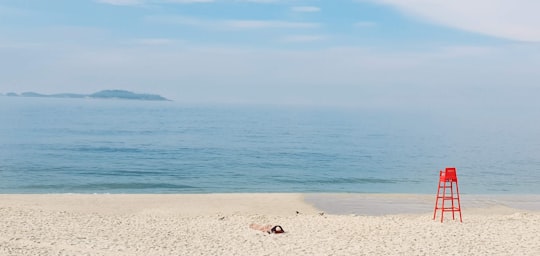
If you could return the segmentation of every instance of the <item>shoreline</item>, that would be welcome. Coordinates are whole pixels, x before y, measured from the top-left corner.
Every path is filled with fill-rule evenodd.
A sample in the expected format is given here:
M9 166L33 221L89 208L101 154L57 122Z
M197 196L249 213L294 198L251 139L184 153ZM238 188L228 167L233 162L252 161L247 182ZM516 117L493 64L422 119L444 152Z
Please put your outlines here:
M445 255L540 255L540 212L538 208L540 195L497 196L485 195L462 195L463 223L452 220L451 213L445 213L444 223L432 219L435 195L393 194L331 194L244 193L240 194L0 194L0 228L3 234L0 238L0 255L249 255ZM281 225L286 232L278 235L261 232L249 228L250 223Z
M75 210L84 210L87 206L95 207L97 212L125 212L164 208L186 214L200 214L216 212L231 213L235 212L278 215L290 214L292 212L300 211L312 213L321 212L337 215L347 215L352 214L373 216L384 215L419 214L433 211L436 195L426 194L397 193L263 193L220 193L158 194L96 194L74 193L40 194L0 194L0 204L6 204L42 206L46 208L62 208L62 205ZM482 209L501 208L528 211L540 211L540 195L532 194L512 194L508 195L494 194L461 194L461 202L463 211L482 211ZM114 207L121 203L123 204L121 208ZM190 208L186 208L188 204Z
M409 194L403 193L397 194L389 193L373 194L351 193L318 193L316 194L305 194L306 201L314 205L318 208L333 214L387 215L390 214L419 214L429 212L433 213L435 198L435 194ZM532 211L540 211L540 195L532 194L520 194L504 195L496 194L492 195L486 194L460 194L462 211L483 212L484 210L495 211L497 207L501 211L515 210Z

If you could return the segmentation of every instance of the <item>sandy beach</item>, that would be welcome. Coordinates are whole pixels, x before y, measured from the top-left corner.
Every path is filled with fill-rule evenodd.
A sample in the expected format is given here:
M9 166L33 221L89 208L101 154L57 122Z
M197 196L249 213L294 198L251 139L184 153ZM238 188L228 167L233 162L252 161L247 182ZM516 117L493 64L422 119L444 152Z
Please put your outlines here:
M211 194L155 195L132 195L41 194L37 195L0 195L0 255L540 255L540 197L535 195L492 196L488 195L462 195L463 223L453 221L450 214L446 213L444 223L433 219L434 195L382 194ZM281 225L287 233L281 234L269 234L248 228L251 223Z

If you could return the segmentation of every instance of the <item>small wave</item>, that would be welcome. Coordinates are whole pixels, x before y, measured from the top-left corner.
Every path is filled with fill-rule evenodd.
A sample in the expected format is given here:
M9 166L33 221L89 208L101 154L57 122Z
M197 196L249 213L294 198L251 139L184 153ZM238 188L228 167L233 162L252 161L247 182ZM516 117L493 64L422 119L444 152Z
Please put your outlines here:
M152 190L157 190L170 189L175 190L196 189L196 187L191 186L187 185L167 183L91 183L89 184L66 184L44 185L30 185L21 187L22 189L39 190L53 190L57 191L59 190L76 191L113 190L143 190L147 189Z
M101 171L88 171L78 172L79 175L84 175L93 177L102 176L124 177L130 176L134 177L147 176L159 176L164 174L164 172L160 171L131 171L123 170L121 171L111 171L107 172Z
M301 183L308 184L306 183L317 184L393 184L402 182L406 181L407 182L411 182L407 180L386 179L376 178L346 178L334 177L332 178L306 179L299 180L293 179L278 178L276 181L284 183Z
M89 152L110 153L116 153L114 152L123 153L139 153L144 151L138 148L132 148L112 147L77 147L75 148L71 148L67 150L69 150L81 152Z

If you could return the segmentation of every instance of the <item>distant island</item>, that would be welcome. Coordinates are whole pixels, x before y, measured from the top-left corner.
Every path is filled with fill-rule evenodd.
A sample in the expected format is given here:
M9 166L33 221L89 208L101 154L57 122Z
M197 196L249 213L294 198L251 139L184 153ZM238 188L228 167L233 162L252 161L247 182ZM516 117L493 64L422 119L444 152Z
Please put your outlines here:
M151 94L144 94L134 93L129 91L123 90L104 90L91 94L78 94L70 93L48 94L42 94L34 92L24 92L20 94L15 93L11 92L5 94L5 96L22 97L35 97L58 98L84 98L107 99L122 99L135 100L158 101L167 101L169 100L159 95Z

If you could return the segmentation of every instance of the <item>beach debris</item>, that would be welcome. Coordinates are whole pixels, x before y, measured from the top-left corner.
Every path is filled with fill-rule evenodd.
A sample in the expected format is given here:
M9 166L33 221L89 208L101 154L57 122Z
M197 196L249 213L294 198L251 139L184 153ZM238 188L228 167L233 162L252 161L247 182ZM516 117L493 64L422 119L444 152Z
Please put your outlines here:
M301 213L298 211L296 211L297 216L299 214Z
M322 216L326 213L323 212L320 212L319 215Z
M225 216L218 218L218 220L222 220L220 221L225 220Z

